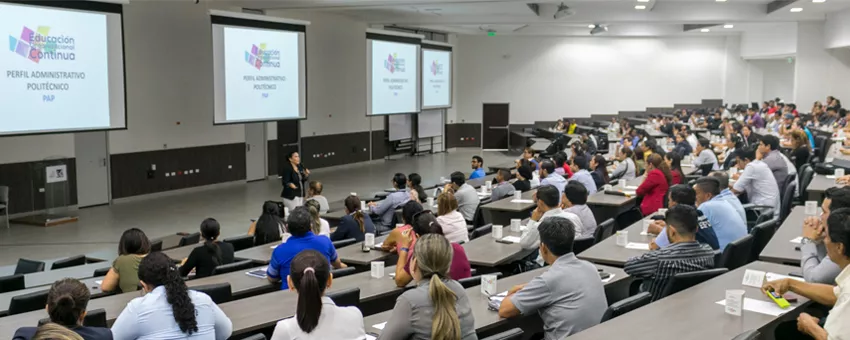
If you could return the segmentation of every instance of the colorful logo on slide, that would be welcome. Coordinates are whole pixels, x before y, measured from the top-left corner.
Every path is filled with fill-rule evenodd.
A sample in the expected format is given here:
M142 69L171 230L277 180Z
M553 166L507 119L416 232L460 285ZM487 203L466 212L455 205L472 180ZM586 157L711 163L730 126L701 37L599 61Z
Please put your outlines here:
M38 26L36 31L24 26L20 35L17 39L14 35L9 35L9 47L10 51L34 62L38 63L42 60L75 60L75 41L73 37L64 35L56 36L49 35L51 28L48 26Z
M430 69L431 73L436 76L436 75L440 75L443 74L443 64L438 63L435 59L431 64Z
M398 58L397 54L393 53L388 56L387 60L384 61L384 67L391 73L399 72L404 73L405 71L405 59L401 58Z
M253 45L249 51L245 51L245 58L246 62L259 70L265 67L280 68L280 50L267 49L267 45L264 43L257 45Z

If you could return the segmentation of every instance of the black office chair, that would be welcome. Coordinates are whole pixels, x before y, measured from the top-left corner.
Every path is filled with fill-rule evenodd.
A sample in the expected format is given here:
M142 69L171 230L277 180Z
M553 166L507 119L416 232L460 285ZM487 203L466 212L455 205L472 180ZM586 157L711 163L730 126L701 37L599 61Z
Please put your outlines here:
M598 243L614 234L615 224L615 220L612 218L605 220L601 225L600 223L594 233L594 239L595 243Z
M793 176L787 176L791 179L786 184L785 190L780 202L780 220L784 221L786 217L790 214L793 204L794 196L796 188L796 184Z
M628 210L620 214L615 218L616 222L617 230L622 230L641 220L643 216L639 208L638 209L639 205L636 204L635 206Z
M85 316L83 321L83 325L89 327L101 327L105 328L108 327L106 313L105 309L100 308L94 310L88 311Z
M826 136L820 135L815 137L815 142L816 156L820 159L825 159L826 150L825 145L826 144L828 139Z
M750 234L753 238L753 244L750 257L750 262L758 260L760 254L769 242L777 229L779 222L779 218L776 218L766 221L752 228Z
M45 263L44 262L25 259L22 258L18 260L14 274L27 274L44 271L45 267Z
M243 340L267 340L266 336L262 333L257 333L259 334L255 334L242 339Z
M814 171L810 164L805 164L800 167L799 174L800 195L799 199L796 203L802 206L807 199L807 190L812 180L814 175Z
M703 164L699 166L699 170L701 171L702 176L708 176L712 170L713 168L713 163L709 163L707 164Z
M216 266L213 270L211 275L216 275L234 272L237 271L246 270L254 267L257 265L251 260L245 260L241 261L235 262L228 264Z
M332 273L334 279L341 278L350 275L354 274L356 271L355 267L345 267L347 268L332 269L331 271L331 275Z
M761 339L761 335L759 331L757 330L749 330L751 331L746 331L732 338L732 340L756 340Z
M106 276L111 268L112 267L108 267L104 268L96 269L93 274L93 277L101 277Z
M163 245L163 241L161 240L156 240L151 242L151 252L162 251Z
M464 278L459 280L456 281L461 284L463 287L465 289L479 285L481 280L481 275L475 275L477 276L472 276L468 278ZM503 273L499 272L495 272L487 275L495 275L498 277L496 278L501 278Z
M241 236L231 237L223 240L222 242L232 244L234 251L238 251L250 248L254 246L254 235L243 235Z
M712 269L692 272L683 273L679 273L672 276L664 287L661 295L659 299L663 298L689 288L723 274L727 273L729 269L723 268Z
M514 328L504 332L493 335L486 338L480 340L519 340L523 339L524 331L520 328Z
M10 292L25 289L25 279L23 274L15 274L17 275L12 275L0 277L0 293Z
M492 202L491 201L488 197L488 199L481 201L480 202L478 206L476 208L473 219L471 224L473 228L477 228L482 226L486 223L485 222L483 211L482 208L481 210L482 205Z
M44 309L47 303L48 290L45 290L12 297L9 306L9 315L13 315Z
M492 230L492 224L487 224L483 226L475 229L469 234L469 239L472 240L482 236L490 234Z
M588 238L579 238L574 240L573 249L574 254L578 255L579 254L593 246L595 242L595 238L591 237L586 237Z
M350 307L348 306L358 307L360 299L360 288L351 288L337 291L327 294L327 296L332 299L337 306L344 307Z
M749 204L743 204L747 221L748 230L750 229L761 221L765 221L773 217L772 216L765 219L761 216L768 213L772 214L777 213L774 211L775 207L759 205Z
M230 283L219 283L217 284L213 284L190 287L190 289L207 294L216 304L220 304L228 302L232 300L232 291Z
M78 255L59 260L54 262L51 267L51 270L55 270L65 268L82 265L86 264L86 255Z
M643 292L636 295L621 300L610 305L605 312L601 320L602 323L622 315L646 305L650 303L652 299L652 295L647 292Z
M357 243L356 239L352 238L348 239L345 239L332 242L335 249L339 249L343 247L351 245L355 243Z
M750 258L754 242L754 239L752 235L745 235L745 236L728 244L720 256L719 263L715 263L715 268L726 268L730 270L733 270L745 265L750 262Z
M200 232L196 232L194 233L182 236L178 244L178 248L179 247L190 245L194 245L200 242Z

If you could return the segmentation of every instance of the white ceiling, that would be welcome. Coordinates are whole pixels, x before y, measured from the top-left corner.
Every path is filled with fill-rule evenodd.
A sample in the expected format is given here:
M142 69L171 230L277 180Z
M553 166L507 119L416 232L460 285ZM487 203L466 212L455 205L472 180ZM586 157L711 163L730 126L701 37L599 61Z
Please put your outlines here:
M815 3L811 0L799 0L768 14L768 5L772 0L729 0L722 2L711 0L652 0L647 3L640 3L636 0L571 0L562 2L574 11L573 15L558 19L552 18L556 8L562 1L543 0L289 0L245 0L245 7L302 11L324 11L347 16L372 24L418 27L431 30L464 34L484 34L488 31L495 31L499 35L534 35L589 36L588 24L608 25L609 31L603 35L616 36L658 36L707 34L712 35L740 34L744 31L764 29L783 23L790 24L801 21L824 21L827 13L850 8L850 0L828 0L824 3ZM711 27L708 34L698 30L683 32L684 24L734 24L734 28L728 29L718 26ZM539 4L539 17L528 7L529 2ZM796 13L789 12L792 7L804 8L802 12ZM648 9L636 10L634 5L645 5Z

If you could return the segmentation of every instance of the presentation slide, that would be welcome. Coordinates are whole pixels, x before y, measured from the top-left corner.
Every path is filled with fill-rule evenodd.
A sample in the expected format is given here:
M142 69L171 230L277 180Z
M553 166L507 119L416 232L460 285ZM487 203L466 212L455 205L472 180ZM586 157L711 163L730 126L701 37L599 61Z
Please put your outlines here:
M0 31L7 36L8 46L0 54L0 135L28 134L125 128L124 73L122 41L121 8L118 4L116 13L75 10L52 7L0 3Z
M451 66L452 55L451 51L434 50L423 48L422 53L423 57L422 84L422 103L423 109L446 108L452 106L452 64Z
M370 44L368 58L370 65L370 84L369 109L367 114L376 115L419 112L419 45L379 40L369 40Z
M235 27L213 24L214 42L214 74L216 94L215 124L238 123L306 118L306 95L304 71L304 33L300 32L241 27Z

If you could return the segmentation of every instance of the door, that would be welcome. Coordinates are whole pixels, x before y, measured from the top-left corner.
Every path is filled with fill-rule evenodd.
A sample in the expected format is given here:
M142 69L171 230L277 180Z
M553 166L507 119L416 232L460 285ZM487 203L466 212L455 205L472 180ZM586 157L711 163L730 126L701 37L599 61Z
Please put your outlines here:
M294 151L299 152L300 131L299 124L300 120L282 120L277 122L277 132L278 174L282 173L280 170L290 165L287 156Z
M74 133L78 203L79 208L107 204L110 202L109 158L107 132L105 131Z
M482 149L489 150L508 150L509 146L509 103L483 103L482 132Z
M266 132L265 123L253 123L249 124L245 124L246 164L246 181L264 180L266 176L267 167L266 163L267 159L266 154Z

